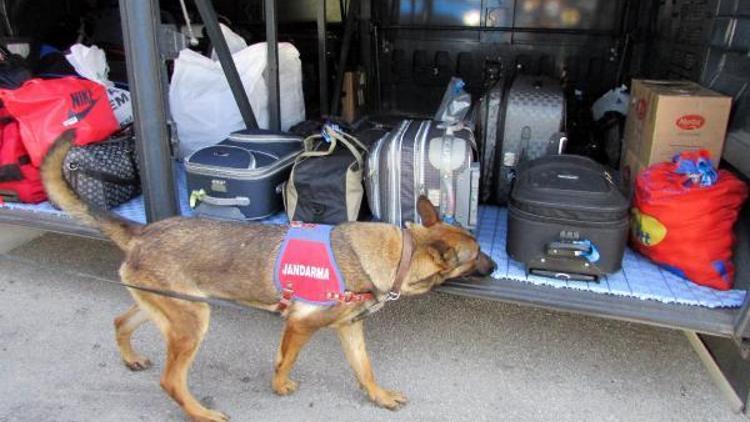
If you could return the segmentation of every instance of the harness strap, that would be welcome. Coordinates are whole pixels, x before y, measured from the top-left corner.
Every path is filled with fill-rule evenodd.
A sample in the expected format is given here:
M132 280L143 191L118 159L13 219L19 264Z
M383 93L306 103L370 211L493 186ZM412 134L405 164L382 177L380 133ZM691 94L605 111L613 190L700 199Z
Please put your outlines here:
M414 250L414 244L413 237L408 230L402 230L402 251L394 280L386 300L387 301L397 300L401 294L401 288L408 272L410 268ZM363 293L356 293L347 291L342 294L331 292L327 293L328 298L344 304L361 303L378 299L375 295L369 292ZM277 306L277 311L281 312L289 306L294 296L294 292L290 285L282 290L282 295ZM382 306L384 302L377 302L367 309L366 309L355 318L355 320L361 319L379 310Z
M343 294L332 292L327 293L327 299L335 300L343 304L362 303L376 299L375 295L371 293L355 293L350 291L346 291ZM277 305L276 311L280 312L284 311L291 303L295 292L289 287L282 289L282 295Z
M279 312L281 312L287 308L291 303L293 298L294 292L290 285L282 289L282 295L277 305L276 310Z

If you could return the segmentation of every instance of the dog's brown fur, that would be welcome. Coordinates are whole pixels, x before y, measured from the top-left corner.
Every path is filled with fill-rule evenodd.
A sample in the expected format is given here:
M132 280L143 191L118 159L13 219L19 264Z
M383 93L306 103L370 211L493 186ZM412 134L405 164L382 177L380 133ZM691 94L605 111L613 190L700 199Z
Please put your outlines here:
M172 218L147 225L138 225L109 214L92 209L80 201L62 177L62 162L70 147L72 134L66 132L49 152L42 169L43 181L50 199L68 213L98 228L125 252L126 257L119 271L122 281L128 284L196 296L221 298L261 309L274 310L280 298L272 280L275 258L286 231L285 226L238 224L195 218ZM209 325L210 309L206 303L194 302L128 289L137 304L114 320L117 344L126 366L133 370L147 369L152 363L133 349L130 339L134 331L147 320L156 323L167 343L166 364L160 385L184 410L195 421L223 421L228 418L218 411L207 409L190 394L187 383L188 372ZM315 332L324 327L331 327L336 330L346 356L360 384L374 403L393 410L407 401L400 392L383 389L376 383L366 350L362 322L352 320L367 304L342 304L330 307L315 306L296 302L283 313L286 323L276 357L272 388L278 395L288 395L296 391L297 385L289 376L299 352ZM447 279L475 272L489 273L494 265L468 232L440 222L436 211L426 199L421 198L418 207L424 225L408 226L415 243L411 264L401 289L403 295L422 294ZM332 233L332 247L349 291L371 292L382 300L393 285L402 250L402 231L395 226L375 223L350 223L337 226Z

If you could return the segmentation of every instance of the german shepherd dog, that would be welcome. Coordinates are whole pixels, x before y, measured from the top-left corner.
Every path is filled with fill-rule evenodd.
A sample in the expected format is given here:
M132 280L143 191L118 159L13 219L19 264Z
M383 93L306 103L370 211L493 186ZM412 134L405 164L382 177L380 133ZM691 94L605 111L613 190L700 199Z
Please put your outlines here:
M405 296L423 294L448 279L475 274L488 275L496 265L482 252L473 236L463 229L441 222L438 213L428 200L423 197L418 200L418 211L423 224L409 224L406 229L382 223L346 223L333 228L331 244L348 292L369 293L369 300L321 307L293 300L281 313L286 321L276 357L272 388L279 395L289 395L297 389L297 383L288 378L300 350L318 330L327 326L336 330L346 357L360 385L375 404L393 410L407 402L403 393L383 388L376 383L365 346L363 323L357 316L392 293L396 282L400 283L400 293ZM63 160L71 146L73 134L68 131L59 138L48 154L42 167L43 182L50 200L71 215L99 229L124 251L125 259L119 270L122 282L130 285L204 298L218 298L269 311L278 311L281 295L275 286L273 276L275 261L288 227L280 225L240 224L197 218L174 217L146 225L139 225L84 204L69 187L62 175ZM137 353L131 345L131 336L138 327L150 320L159 328L166 342L166 364L160 380L161 387L180 405L189 418L196 421L224 421L229 418L219 411L207 409L189 391L187 380L189 370L209 325L210 309L209 304L155 294L128 287L136 304L114 320L117 345L126 366L133 370L143 370L151 365L149 359Z

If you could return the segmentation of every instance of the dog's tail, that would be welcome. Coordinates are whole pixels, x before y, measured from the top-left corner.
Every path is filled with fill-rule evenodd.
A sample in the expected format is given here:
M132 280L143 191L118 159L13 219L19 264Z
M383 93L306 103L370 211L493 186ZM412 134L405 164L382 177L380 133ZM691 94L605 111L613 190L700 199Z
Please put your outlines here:
M99 228L105 235L112 239L117 246L126 251L130 249L131 240L141 226L100 209L97 209L86 204L77 196L63 177L63 165L67 152L71 149L74 136L74 132L70 130L63 133L55 142L47 154L41 168L42 181L50 201L58 206L64 211L88 225Z

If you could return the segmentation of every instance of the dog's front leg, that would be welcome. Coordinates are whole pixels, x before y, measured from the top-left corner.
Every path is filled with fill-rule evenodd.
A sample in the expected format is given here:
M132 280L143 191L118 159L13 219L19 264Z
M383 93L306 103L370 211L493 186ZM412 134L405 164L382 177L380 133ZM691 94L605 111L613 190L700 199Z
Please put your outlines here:
M306 344L318 328L306 325L297 320L288 319L286 324L279 347L276 358L274 376L272 382L272 388L278 394L283 396L288 395L296 391L298 385L296 382L289 379L289 375L302 347Z
M336 327L337 333L342 345L345 355L355 374L360 384L366 391L370 399L378 405L389 409L394 410L400 405L406 403L407 399L402 393L384 389L377 385L374 376L371 365L365 346L363 327L363 322L359 321L351 324L346 324Z

